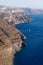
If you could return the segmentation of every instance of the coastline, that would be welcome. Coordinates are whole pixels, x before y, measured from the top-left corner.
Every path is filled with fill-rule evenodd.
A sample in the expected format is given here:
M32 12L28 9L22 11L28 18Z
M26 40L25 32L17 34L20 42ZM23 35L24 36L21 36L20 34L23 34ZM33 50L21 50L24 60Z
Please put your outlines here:
M22 39L23 38L24 40L26 38L21 32L14 27L14 28L10 25L9 25L4 21L1 19L0 20L0 65L13 65L13 57L15 54L17 52L21 49L23 41ZM21 38L21 37L22 37L22 38Z
M11 11L7 10L3 12L0 12L0 65L13 65L13 56L14 56L16 52L20 51L20 50L22 47L23 46L27 45L22 41L27 38L26 37L26 36L18 30L15 26L15 25L19 23L20 24L21 23L25 23L26 22L27 23L30 19L26 14L23 10L23 13L21 10L20 12L18 8L17 12L14 11L13 13L11 9ZM14 24L14 28L12 25ZM18 14L19 14L19 15L18 16Z

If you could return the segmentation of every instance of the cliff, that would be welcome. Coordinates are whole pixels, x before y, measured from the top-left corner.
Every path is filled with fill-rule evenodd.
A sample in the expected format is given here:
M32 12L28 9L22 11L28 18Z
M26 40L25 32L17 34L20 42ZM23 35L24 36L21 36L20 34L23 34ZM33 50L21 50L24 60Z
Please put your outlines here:
M15 24L18 24L27 22L32 19L30 18L26 15L26 14L24 10L15 8L11 9L9 8L5 8L1 7L0 10L0 65L13 65L13 57L15 53L21 49L23 41L22 40L22 39L26 39L26 38L20 31L15 28ZM13 23L14 27L12 25ZM24 45L24 44L23 43L23 45Z
M17 24L29 22L30 19L31 21L31 19L28 15L27 17L27 13L21 8L12 8L6 7L8 8L0 8L0 17L1 17L10 24Z
M12 65L13 55L18 51L19 51L22 45L22 40L20 35L20 31L18 31L14 26L14 28L10 25L7 24L4 20L0 19L0 65Z
M36 9L26 8L22 8L26 13L27 11L28 16L30 13L31 15L36 14L43 14L43 9Z

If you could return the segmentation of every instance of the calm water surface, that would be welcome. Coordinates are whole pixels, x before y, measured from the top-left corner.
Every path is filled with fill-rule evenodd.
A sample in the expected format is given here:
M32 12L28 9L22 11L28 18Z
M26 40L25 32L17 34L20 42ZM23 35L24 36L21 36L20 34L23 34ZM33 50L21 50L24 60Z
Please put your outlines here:
M20 24L15 26L23 33L27 36L27 39L23 41L28 44L27 45L27 46L22 49L21 51L16 54L15 58L14 62L15 60L15 65L43 65L43 15L29 15L32 17L32 21L30 23Z

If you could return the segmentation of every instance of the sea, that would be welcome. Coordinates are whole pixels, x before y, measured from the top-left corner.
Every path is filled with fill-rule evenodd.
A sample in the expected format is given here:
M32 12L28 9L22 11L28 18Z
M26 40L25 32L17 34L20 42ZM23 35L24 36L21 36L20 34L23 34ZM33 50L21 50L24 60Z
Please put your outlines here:
M22 32L27 38L28 39L23 40L26 44L27 45L20 50L20 51L15 54L14 65L43 65L43 14L38 14L36 15L29 15L32 19L32 21L25 23L16 25L16 28Z

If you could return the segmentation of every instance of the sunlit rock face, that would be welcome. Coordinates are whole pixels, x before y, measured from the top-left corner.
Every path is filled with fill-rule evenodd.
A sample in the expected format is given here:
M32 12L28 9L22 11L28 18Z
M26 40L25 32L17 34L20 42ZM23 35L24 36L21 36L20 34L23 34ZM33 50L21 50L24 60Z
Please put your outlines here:
M28 21L32 19L28 16L27 17L27 12L25 12L25 10L21 8L11 8L7 7L9 8L0 8L2 11L5 10L3 11L5 12L0 12L0 17L1 17L10 24L18 24L27 22L30 22Z
M12 63L13 57L13 52L14 54L13 49L14 48L10 47L9 48L1 50L0 51L0 65L13 65L13 61Z
M6 21L0 18L0 65L13 65L13 58L15 53L21 49L22 44L22 40L20 35L20 31L18 31L14 26L14 29L11 25L7 25L9 24L5 22Z
M22 39L23 37L23 39L26 38L20 31L15 28L15 24L18 24L28 22L31 18L28 17L24 11L25 10L14 8L13 9L7 8L3 9L5 8L1 8L2 12L0 12L0 65L13 65L13 60L14 54L20 50L22 46L22 41L23 43ZM11 25L14 24L14 27Z

